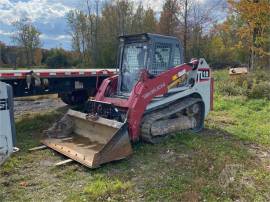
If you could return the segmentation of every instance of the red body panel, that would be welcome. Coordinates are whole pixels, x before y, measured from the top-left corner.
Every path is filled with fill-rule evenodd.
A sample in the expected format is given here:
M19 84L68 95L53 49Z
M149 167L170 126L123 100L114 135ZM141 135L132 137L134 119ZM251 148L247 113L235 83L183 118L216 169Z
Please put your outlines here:
M178 73L184 70L187 72L192 70L192 66L185 64L171 69L170 69L154 78L148 78L143 73L138 83L134 86L132 91L128 99L122 99L118 98L106 97L106 92L110 87L111 83L115 84L117 81L117 76L111 77L104 80L99 89L96 95L95 99L98 101L107 102L119 107L127 109L127 114L129 129L129 134L132 141L135 141L139 139L140 123L144 112L147 106L151 101L155 97L159 95L165 95L168 91L168 86L172 81L173 76L178 75Z
M214 110L214 78L211 78L211 81L210 92L211 90L210 95L210 109L213 110Z

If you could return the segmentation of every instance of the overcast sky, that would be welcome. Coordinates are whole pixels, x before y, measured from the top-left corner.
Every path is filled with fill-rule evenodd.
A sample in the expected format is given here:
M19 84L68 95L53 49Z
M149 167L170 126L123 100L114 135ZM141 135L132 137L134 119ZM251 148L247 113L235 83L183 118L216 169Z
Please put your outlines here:
M46 48L62 47L70 50L70 37L67 33L68 29L65 18L66 14L72 9L77 8L82 8L84 0L0 0L0 40L8 44L12 44L10 37L14 29L12 25L12 22L26 17L30 19L42 34L41 37L43 43L43 47ZM161 11L164 0L144 0L144 1L138 0L133 0L136 5L141 1L145 7L151 7L157 12ZM201 3L205 3L206 0L197 0ZM92 0L93 3L97 0Z

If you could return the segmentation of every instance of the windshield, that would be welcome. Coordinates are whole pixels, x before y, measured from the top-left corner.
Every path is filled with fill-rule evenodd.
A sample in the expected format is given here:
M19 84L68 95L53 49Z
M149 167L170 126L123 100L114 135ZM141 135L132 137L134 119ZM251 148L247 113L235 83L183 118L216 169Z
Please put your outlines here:
M147 45L146 45L142 43L135 43L131 44L127 44L125 45L123 50L122 65L121 70L122 68L121 88L121 92L130 92L137 81L139 76L140 70L146 68L147 64Z

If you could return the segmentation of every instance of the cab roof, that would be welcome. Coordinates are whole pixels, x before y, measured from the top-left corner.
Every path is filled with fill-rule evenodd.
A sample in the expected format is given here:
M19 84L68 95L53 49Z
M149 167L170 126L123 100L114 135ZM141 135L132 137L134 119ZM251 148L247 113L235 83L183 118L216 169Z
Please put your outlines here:
M178 38L171 36L162 35L158 34L148 33L141 33L139 34L125 35L119 36L120 41L121 40L125 40L123 41L129 43L135 42L150 41L161 43L177 43L181 45L181 43Z

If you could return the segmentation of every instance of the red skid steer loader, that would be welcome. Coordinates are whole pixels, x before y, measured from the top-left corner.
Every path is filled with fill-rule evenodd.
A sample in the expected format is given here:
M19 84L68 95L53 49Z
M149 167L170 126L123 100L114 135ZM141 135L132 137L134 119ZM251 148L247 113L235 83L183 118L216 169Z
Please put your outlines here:
M118 65L119 71L118 75L105 79L101 85L94 99L87 102L84 110L80 111L69 110L65 116L51 127L47 132L47 137L41 141L49 147L86 166L93 168L97 167L105 163L117 160L122 159L132 154L132 149L131 142L135 142L141 140L152 143L159 142L163 137L176 132L184 130L200 131L204 125L204 120L210 110L213 103L213 83L209 67L204 59L193 59L190 63L184 64L182 54L183 52L181 43L174 37L146 33L135 35L121 36L118 57Z

